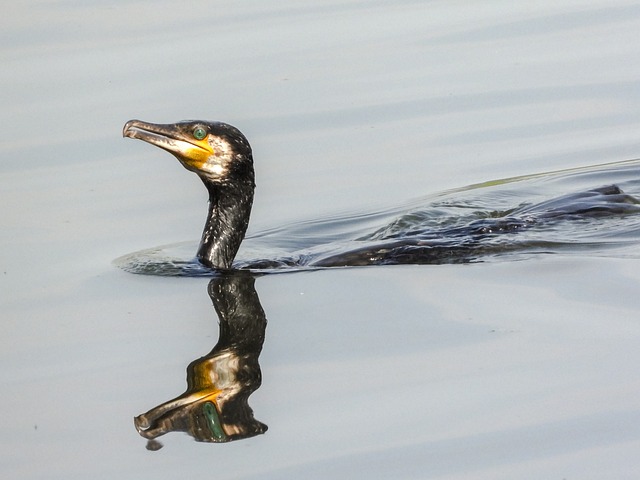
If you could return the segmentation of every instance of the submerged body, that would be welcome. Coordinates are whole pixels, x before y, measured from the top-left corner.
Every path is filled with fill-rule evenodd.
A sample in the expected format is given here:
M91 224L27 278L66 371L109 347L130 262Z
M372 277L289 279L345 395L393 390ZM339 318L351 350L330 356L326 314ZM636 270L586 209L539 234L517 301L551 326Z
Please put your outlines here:
M161 125L132 120L124 126L123 136L140 139L172 152L188 170L198 173L209 193L209 210L202 238L196 256L199 263L211 269L245 268L257 270L304 267L315 268L388 264L422 264L471 262L488 255L496 255L514 248L523 248L523 243L504 241L516 233L538 229L542 231L567 220L578 221L640 213L640 202L617 186L611 185L556 197L536 203L521 204L501 210L477 211L469 215L466 210L455 218L434 215L430 209L415 209L397 216L369 233L359 232L326 242L315 242L281 256L244 259L233 263L248 226L255 187L252 152L248 142L238 129L223 123L192 121ZM527 247L548 248L554 240L541 238L528 243ZM149 273L144 269L125 268L131 271Z
M616 185L610 185L583 192L569 194L536 204L530 205L505 212L493 212L494 216L475 220L461 226L448 226L442 229L430 229L414 219L413 224L406 222L401 218L380 230L373 233L370 240L379 240L381 244L368 246L325 258L315 264L319 266L360 266L376 264L410 264L465 263L504 247L491 241L492 237L520 232L524 230L566 220L633 213L640 213L640 202L633 197L626 194Z

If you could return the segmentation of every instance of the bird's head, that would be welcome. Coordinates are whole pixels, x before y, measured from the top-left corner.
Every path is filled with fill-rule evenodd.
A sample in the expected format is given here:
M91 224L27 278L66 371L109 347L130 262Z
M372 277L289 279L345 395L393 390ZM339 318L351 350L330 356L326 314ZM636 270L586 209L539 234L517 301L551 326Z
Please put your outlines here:
M220 122L194 121L184 121L172 124L154 124L132 119L124 125L123 136L138 139L159 147L173 154L182 164L185 168L198 174L206 184L221 185L238 182L254 184L254 174L251 148L246 138L236 127Z

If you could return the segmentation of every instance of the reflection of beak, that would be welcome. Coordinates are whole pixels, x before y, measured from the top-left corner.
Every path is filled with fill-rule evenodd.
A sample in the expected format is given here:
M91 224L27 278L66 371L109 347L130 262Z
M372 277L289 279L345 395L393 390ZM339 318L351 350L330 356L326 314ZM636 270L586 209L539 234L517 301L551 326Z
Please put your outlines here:
M220 394L222 390L212 389L208 389L181 396L175 399L158 406L144 414L138 416L134 418L134 422L136 429L141 436L148 439L153 439L170 431L174 428L174 420L182 415L188 415L191 410L197 408L201 405L211 432L212 437L218 441L224 441L226 438L226 434L220 421L217 403L217 398Z
M193 136L184 133L178 128L177 124L158 124L148 123L137 120L131 120L125 124L123 131L123 136L142 140L146 142L159 147L173 154L190 170L199 171L210 156L214 154L213 149L208 141L208 136L201 140L197 140Z

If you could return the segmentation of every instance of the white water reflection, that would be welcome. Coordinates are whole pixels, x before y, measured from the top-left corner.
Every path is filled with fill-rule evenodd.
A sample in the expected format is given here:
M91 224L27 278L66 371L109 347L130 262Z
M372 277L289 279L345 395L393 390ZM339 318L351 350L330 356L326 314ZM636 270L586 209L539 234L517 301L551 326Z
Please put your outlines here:
M173 478L214 471L236 478L333 477L564 478L634 478L640 449L637 437L638 260L565 255L470 266L421 266L307 273L261 278L255 283L270 322L262 358L263 387L252 396L252 406L270 427L266 435L217 448L174 435L160 452L147 452L132 425L132 416L184 389L184 365L212 347L216 334L203 280L140 277L117 271L110 262L119 255L157 245L198 239L207 197L197 179L183 172L173 159L119 138L123 122L134 116L164 123L190 117L223 120L239 126L254 145L258 187L251 228L253 233L289 222L395 205L424 195L500 178L639 158L640 55L640 10L634 1L578 2L567 0L531 4L424 2L286 2L273 6L255 1L233 6L219 2L13 2L4 7L0 27L2 123L0 175L2 208L0 291L2 306L0 372L3 388L3 478L84 478L88 476Z

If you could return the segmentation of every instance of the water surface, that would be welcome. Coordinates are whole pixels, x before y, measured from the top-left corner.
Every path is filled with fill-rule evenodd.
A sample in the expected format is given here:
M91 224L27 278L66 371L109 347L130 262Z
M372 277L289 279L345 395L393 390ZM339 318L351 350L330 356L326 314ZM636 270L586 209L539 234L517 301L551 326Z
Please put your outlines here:
M2 135L0 139L1 285L2 478L176 478L215 473L230 478L635 478L638 470L639 327L637 226L629 215L619 224L593 221L551 231L562 243L597 238L595 245L487 259L464 264L391 266L301 272L257 277L255 287L268 320L260 361L262 384L248 399L256 419L270 427L264 434L222 445L196 442L188 434L165 434L160 451L147 451L132 418L185 391L185 368L217 345L219 330L207 289L210 278L173 278L133 275L113 266L113 260L129 253L186 241L183 258L198 239L206 209L206 194L199 181L161 151L120 139L122 123L134 117L160 122L200 118L230 122L245 132L254 147L258 186L245 258L254 256L250 249L286 249L291 227L305 239L379 228L395 215L425 205L452 219L468 204L481 211L514 207L612 183L638 195L634 165L601 166L639 158L640 7L629 1L565 1L530 4L425 2L284 2L274 6L255 1L236 6L221 3L13 2L2 11Z

